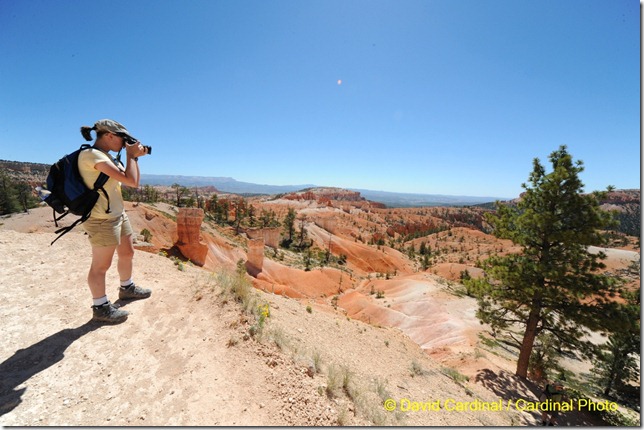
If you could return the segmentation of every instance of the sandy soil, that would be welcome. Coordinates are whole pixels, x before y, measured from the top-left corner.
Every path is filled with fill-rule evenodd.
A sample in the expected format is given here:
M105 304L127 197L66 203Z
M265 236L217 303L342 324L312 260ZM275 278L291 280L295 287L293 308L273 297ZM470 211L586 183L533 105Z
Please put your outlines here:
M1 389L0 394L0 424L9 426L46 425L314 425L386 423L420 425L502 425L524 418L519 413L494 412L386 413L376 391L377 385L395 399L410 398L421 401L450 398L469 400L463 388L438 371L438 365L423 354L415 343L394 329L381 329L313 308L310 314L300 302L282 296L256 292L271 309L265 340L244 339L246 332L238 306L217 301L217 290L207 272L189 266L182 272L168 258L141 252L136 254L137 282L155 290L151 299L119 304L132 313L126 322L112 327L90 323L91 303L85 280L91 250L84 236L74 231L50 248L51 233L23 233L1 230L0 251L5 257L0 274L0 314L3 330L0 352ZM330 369L348 368L364 405L359 407L342 392L331 398L326 394ZM118 276L113 270L108 276L112 299L116 298ZM479 399L495 400L495 396L481 387L471 387ZM312 377L306 373L316 356L321 370ZM415 361L424 373L412 378L411 365ZM272 339L279 332L281 350Z
M50 246L54 237L50 211L44 208L0 220L0 253L4 256L0 271L0 424L10 426L43 425L185 425L428 425L432 426L529 425L537 422L537 414L513 409L497 411L446 410L446 401L491 403L520 399L537 400L538 387L513 377L510 364L485 353L474 360L472 348L476 333L471 303L447 295L432 274L416 274L389 281L373 279L342 295L336 311L329 305L337 274L320 272L330 279L328 291L311 290L298 300L268 291L255 290L257 303L267 304L271 312L261 336L248 336L255 317L243 312L239 305L221 295L221 286L211 271L176 263L159 254L138 251L135 257L135 281L154 290L151 299L117 303L132 313L125 323L114 326L91 324L90 295L85 281L91 250L80 228ZM172 221L148 209L127 207L135 230L149 227L157 238L152 248L164 249L172 242L160 233L172 231ZM221 236L207 243L222 255L212 262L233 262L241 251ZM438 401L442 407L437 411L400 410L403 399L424 404ZM108 273L109 296L116 301L118 276L114 268ZM268 265L267 276L273 281L288 274L287 269ZM584 417L572 413L563 420L568 424L593 424ZM388 413L382 405L386 399L396 400L397 410ZM370 295L371 287L385 292L382 300ZM453 379L457 369L469 377L469 381ZM300 282L317 285L315 278L302 278Z

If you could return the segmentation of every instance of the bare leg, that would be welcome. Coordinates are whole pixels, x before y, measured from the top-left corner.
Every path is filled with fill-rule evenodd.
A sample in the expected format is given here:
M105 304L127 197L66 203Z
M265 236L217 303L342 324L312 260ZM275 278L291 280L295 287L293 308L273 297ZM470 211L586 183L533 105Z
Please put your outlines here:
M151 293L151 289L142 288L132 283L128 288L124 288L123 284L127 281L131 281L133 265L134 250L132 238L132 234L121 238L121 244L117 246L116 250L118 255L118 270L122 286L119 291L119 298L123 300L132 300L142 299L150 297Z
M116 246L109 246L107 247L92 247L92 261L87 279L91 293L93 298L96 299L106 296L106 281L105 279L107 271L110 267Z
M132 278L134 250L133 245L132 234L121 238L121 243L116 247L116 251L118 255L118 261L117 265L120 278L121 282Z

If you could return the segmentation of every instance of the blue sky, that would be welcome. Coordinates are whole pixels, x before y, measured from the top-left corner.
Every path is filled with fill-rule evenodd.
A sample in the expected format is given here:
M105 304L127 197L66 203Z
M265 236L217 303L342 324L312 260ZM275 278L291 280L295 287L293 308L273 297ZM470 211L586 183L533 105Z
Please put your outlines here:
M636 0L494 0L286 1L272 0L144 1L0 0L0 159L52 163L84 142L78 128L109 117L122 123L145 144L153 146L153 155L140 160L143 173L233 177L241 181L278 185L310 184L402 192L480 196L515 197L523 190L536 156L549 167L547 156L563 144L586 166L582 178L587 190L640 187L640 3Z

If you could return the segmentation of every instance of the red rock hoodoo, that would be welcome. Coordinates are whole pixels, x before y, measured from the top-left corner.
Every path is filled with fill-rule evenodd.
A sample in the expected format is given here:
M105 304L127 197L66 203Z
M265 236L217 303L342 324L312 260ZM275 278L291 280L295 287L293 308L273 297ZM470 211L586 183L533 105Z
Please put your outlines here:
M250 239L248 243L248 247L249 247L247 255L248 258L246 264L247 272L252 276L256 277L263 270L264 248L264 238L259 238L257 239Z
M205 264L208 251L208 246L200 241L200 228L204 217L204 213L202 209L194 208L180 208L177 218L177 234L178 238L175 245L185 257L195 264L201 266Z

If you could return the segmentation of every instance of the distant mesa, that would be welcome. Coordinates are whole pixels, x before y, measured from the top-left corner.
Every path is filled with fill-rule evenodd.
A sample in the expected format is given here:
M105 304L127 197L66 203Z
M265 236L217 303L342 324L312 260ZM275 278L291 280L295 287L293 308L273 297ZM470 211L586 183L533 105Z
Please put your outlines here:
M280 199L298 201L314 201L321 205L333 206L333 202L343 202L350 203L352 207L363 208L367 207L385 209L386 205L382 203L370 201L363 197L360 192L340 188L330 187L313 187L280 196Z
M223 192L237 194L262 194L269 195L301 193L311 192L322 195L336 192L330 190L341 190L341 188L325 187L311 184L291 185L271 185L242 182L229 177L213 177L166 175L155 175L143 173L141 177L141 184L168 186L176 183L189 187L196 187L212 186ZM509 198L499 197L488 197L441 195L390 192L351 188L337 194L337 198L329 198L334 200L357 201L352 199L359 195L361 199L381 203L389 207L453 206L462 206L492 203L498 200L509 200ZM358 193L352 195L352 191Z
M283 186L275 185L256 184L238 181L229 177L213 177L191 176L143 174L141 176L141 183L144 185L154 185L169 186L176 183L189 187L196 187L213 186L223 192L238 194L264 194L269 195L287 193L293 192L315 186L311 184L293 185L287 185Z
M282 198L289 200L316 200L322 203L326 201L329 202L333 200L340 201L359 202L367 200L363 197L362 197L360 192L348 190L340 188L328 187L313 187L284 195Z

